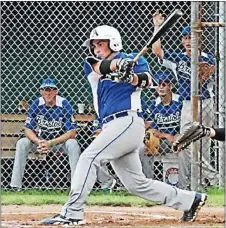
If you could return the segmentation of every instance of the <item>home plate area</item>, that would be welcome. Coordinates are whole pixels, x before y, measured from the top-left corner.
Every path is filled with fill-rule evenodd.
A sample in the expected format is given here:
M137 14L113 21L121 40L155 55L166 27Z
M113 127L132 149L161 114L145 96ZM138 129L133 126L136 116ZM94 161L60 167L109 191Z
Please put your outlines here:
M211 207L204 207L200 212L195 222L189 223L181 223L178 221L183 213L163 206L143 207L102 207L93 206L91 207L87 207L85 211L85 218L86 224L82 227L115 227L138 227L140 228L147 227L209 227L217 226L218 227L224 227L224 207L219 207L215 208ZM44 226L39 224L42 219L54 216L55 214L59 213L61 208L59 205L37 206L2 206L1 223L1 227L15 227L13 228L22 227L62 227L60 226Z

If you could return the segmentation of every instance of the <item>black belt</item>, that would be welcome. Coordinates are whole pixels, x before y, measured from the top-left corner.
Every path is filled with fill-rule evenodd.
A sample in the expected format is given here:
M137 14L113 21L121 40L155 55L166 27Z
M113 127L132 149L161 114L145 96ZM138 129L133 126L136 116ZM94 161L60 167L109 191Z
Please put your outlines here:
M107 117L103 120L103 124L105 124L115 119L122 117L128 116L129 115L128 111L124 111L124 112L117 113ZM143 118L143 116L141 112L137 112L137 114L136 112L137 116Z

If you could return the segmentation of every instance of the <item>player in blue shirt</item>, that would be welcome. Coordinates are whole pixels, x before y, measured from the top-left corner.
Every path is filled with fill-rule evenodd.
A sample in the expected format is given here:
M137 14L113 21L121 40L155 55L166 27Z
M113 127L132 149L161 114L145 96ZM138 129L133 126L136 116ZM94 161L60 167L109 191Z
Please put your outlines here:
M180 121L182 105L182 100L179 95L172 92L173 85L175 80L170 72L160 72L155 77L158 84L156 88L159 96L155 99L150 100L143 105L144 117L147 126L154 130L154 135L160 139L160 154L167 154L172 152L171 149L172 143L174 140L174 136L180 132ZM142 164L144 174L149 178L153 176L152 168L154 160L154 156L147 156L145 151L146 151L145 147L141 147L140 152L140 157ZM177 182L173 184L179 184Z
M191 98L191 26L187 26L182 29L181 36L182 34L182 42L185 52L178 52L171 50L166 50L161 47L161 43L160 39L152 45L152 50L154 54L156 54L159 59L160 64L170 69L174 72L175 77L178 81L178 89L179 93L183 98L183 106L181 114L181 131L183 131L188 123L193 121L192 117L193 109ZM199 58L199 64L200 70L199 75L199 86L201 89L200 99L198 102L198 109L199 114L202 113L202 124L212 126L214 117L213 98L212 92L213 88L213 79L210 77L214 74L215 66L214 68L215 63L214 59L212 55L202 52ZM211 168L210 161L210 149L209 151L211 140L207 139L203 139L203 144L205 149L203 153L203 157L205 164ZM163 16L157 12L153 16L153 20L155 28L155 31L157 31L164 20ZM188 148L183 151L183 153L186 157L190 157L190 148ZM188 163L183 166L188 167L186 176L190 176L190 164ZM200 110L201 105L199 104L202 98L202 110ZM184 189L188 185L188 181L183 187ZM188 158L183 160L188 161Z
M61 151L69 156L69 162L71 170L71 178L75 170L80 153L80 148L75 138L76 136L76 130L77 126L74 118L72 118L73 112L70 103L64 98L58 95L58 90L55 79L48 78L42 82L40 89L41 96L33 102L28 112L24 127L26 137L19 139L16 145L16 150L14 163L11 184L9 185L13 188L22 188L22 181L27 157L29 152L38 150L41 153L48 153L48 151Z
M141 57L138 62L134 65L132 61L136 54L127 54L123 52L122 41L118 30L110 26L101 25L91 31L90 38L84 43L89 49L92 56L87 58L85 64L85 74L91 85L94 98L94 103L98 108L100 120L102 121L103 127L101 132L81 155L75 172L74 179L68 202L63 207L60 214L42 221L42 224L72 224L77 225L84 224L84 209L87 198L96 180L96 172L103 163L110 161L114 171L128 191L133 194L139 196L148 200L161 202L168 206L184 211L184 219L187 221L194 221L201 206L205 203L207 196L203 194L181 190L162 182L146 178L143 173L138 150L143 141L145 134L145 127L141 112L141 88L149 87L151 84L150 70L147 62L145 58Z
M152 121L151 129L156 129L156 136L158 133L158 137L163 139L167 139L172 142L174 140L174 136L180 132L180 123L181 111L183 103L182 104L182 99L178 94L172 93L173 81L173 77L171 77L170 73L157 73L156 77L159 83L157 90L159 97L146 103L144 107L145 115L145 121Z

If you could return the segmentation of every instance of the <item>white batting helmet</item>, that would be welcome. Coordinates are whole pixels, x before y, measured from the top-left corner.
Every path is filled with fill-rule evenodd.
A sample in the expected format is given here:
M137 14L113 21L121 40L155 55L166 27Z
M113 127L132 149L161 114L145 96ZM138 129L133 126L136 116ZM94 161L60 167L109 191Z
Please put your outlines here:
M92 49L91 51L91 46L90 44L91 40L109 40L109 46L111 50L116 52L121 50L123 49L122 44L122 42L120 34L116 28L106 25L102 25L97 27L91 31L90 38L83 43L83 46L88 47L93 55Z

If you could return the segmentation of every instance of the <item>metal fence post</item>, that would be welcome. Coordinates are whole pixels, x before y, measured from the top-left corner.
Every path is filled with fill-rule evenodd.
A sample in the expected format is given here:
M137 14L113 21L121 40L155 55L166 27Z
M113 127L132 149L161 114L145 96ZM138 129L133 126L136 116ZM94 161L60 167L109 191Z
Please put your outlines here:
M199 67L198 63L199 37L200 26L199 23L199 3L197 2L191 2L191 94L193 110L193 121L197 121L198 119L198 75ZM196 190L197 186L197 179L198 181L197 175L198 171L197 167L198 157L198 148L197 143L193 143L192 145L191 162L191 188L192 190Z

